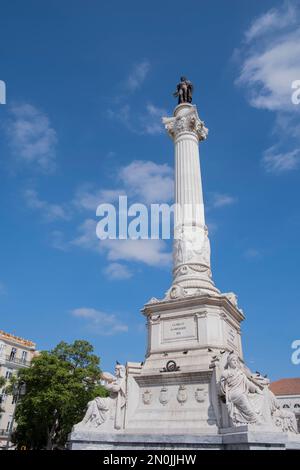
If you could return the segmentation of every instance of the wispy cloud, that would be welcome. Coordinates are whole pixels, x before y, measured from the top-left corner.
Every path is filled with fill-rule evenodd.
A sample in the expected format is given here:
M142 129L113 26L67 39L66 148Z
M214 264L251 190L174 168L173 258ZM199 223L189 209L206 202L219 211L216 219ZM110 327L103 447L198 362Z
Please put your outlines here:
M56 132L50 123L49 119L46 115L31 104L23 104L19 105L15 105L10 108L10 118L6 126L7 134L9 138L9 142L14 154L19 161L36 168L47 173L53 171L55 167L57 137Z
M266 171L272 171L277 173L298 168L298 152L300 148L299 132L294 131L299 128L300 107L292 103L292 83L300 78L300 2L285 1L277 8L273 8L254 20L245 33L244 41L239 51L240 71L236 83L246 90L249 103L253 107L270 111L275 113L275 119L274 134L277 140L264 154L262 162Z
M246 87L248 91L248 98L251 105L255 107L271 110L284 110L295 111L296 106L291 103L291 83L300 77L300 29L299 24L300 14L299 1L295 4L286 2L277 9L272 9L256 19L245 33L246 45L242 46L241 52L243 57L240 72L237 83Z
M95 212L99 204L104 203L113 203L117 201L119 196L125 194L124 188L116 189L97 189L94 185L90 184L85 184L76 190L75 196L72 203L77 209L85 210Z
M295 13L295 6L290 3L285 2L285 5L279 9L273 8L260 16L253 21L248 29L245 34L246 41L249 42L263 35L265 36L269 33L273 34L275 30L276 31L284 29L288 26L295 25L297 22L297 16Z
M46 221L51 222L57 220L68 220L70 217L70 215L63 205L59 204L54 204L50 203L45 200L40 199L38 192L34 189L26 189L24 192L24 198L27 206L31 209L40 211L42 218Z
M54 231L50 232L50 243L52 247L58 250L63 251L67 251L70 249L70 245L68 241L65 240L65 237L63 232L59 230L52 230Z
M77 308L71 311L71 315L76 318L82 319L87 322L87 327L91 329L94 333L105 336L109 336L114 335L119 333L123 333L128 331L128 326L119 320L114 314L110 314L97 310L93 308L81 307L83 308Z
M163 128L161 120L162 116L166 114L166 110L152 103L148 103L138 106L134 100L133 102L132 95L137 92L137 90L141 88L149 73L150 69L150 62L147 60L143 60L135 65L121 85L124 92L114 97L112 101L116 104L107 110L107 117L120 123L130 131L130 132L141 135L155 135L163 133Z
M142 60L142 61L134 65L133 69L130 72L126 80L125 81L125 87L128 91L133 92L134 92L139 88L140 88L143 83L145 80L150 70L150 62L147 60Z
M167 111L164 108L158 107L151 103L147 103L144 113L139 116L140 126L140 130L138 130L139 133L144 134L153 135L157 135L163 133L164 129L162 123L162 116L167 115Z
M149 103L144 106L142 110L132 109L131 105L127 103L116 108L108 110L108 117L123 124L128 130L136 134L143 135L157 135L163 133L162 116L167 114L166 110L163 108L155 106L153 103Z
M70 241L70 245L72 245L89 250L100 252L100 244L98 238L97 240L96 231L97 221L93 219L85 219L79 226L77 229L78 234L75 238Z
M133 274L132 273L126 265L114 262L107 265L107 266L103 271L106 276L109 280L125 280L131 278Z
M216 192L211 194L211 206L214 208L218 208L231 205L236 203L237 201L238 200L234 197L230 195L222 193L218 193Z
M276 173L278 174L284 172L288 171L293 170L299 167L300 159L300 149L296 149L292 151L284 153L278 153L275 147L271 147L265 151L263 156L262 163L267 172Z

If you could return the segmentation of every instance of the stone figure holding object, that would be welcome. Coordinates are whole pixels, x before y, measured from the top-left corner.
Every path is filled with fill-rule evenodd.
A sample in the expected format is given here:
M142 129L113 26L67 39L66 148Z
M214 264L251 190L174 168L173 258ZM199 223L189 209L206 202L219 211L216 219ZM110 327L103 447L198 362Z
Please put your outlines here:
M191 103L192 101L193 86L192 82L187 79L187 78L183 76L180 78L180 82L177 86L177 90L172 94L176 97L178 97L178 104L187 103Z
M115 368L115 375L110 374L109 372L102 373L101 378L104 387L109 393L109 397L97 397L88 403L86 414L81 422L74 426L74 431L89 429L114 430L122 429L123 425L123 420L126 401L126 370L125 365L117 364Z
M225 396L225 400L229 415L234 426L247 425L251 424L268 426L272 429L277 428L284 432L288 432L297 433L297 426L296 417L293 412L284 410L275 396L269 388L270 380L258 374L251 374L246 367L242 365L236 353L230 353L227 358L227 362L221 375L220 384L221 391Z
M221 389L225 396L227 409L233 425L253 424L262 423L262 415L259 402L261 402L261 398L257 399L258 395L262 396L262 390L247 378L246 374L241 368L238 356L233 353L228 355L227 362L220 380Z

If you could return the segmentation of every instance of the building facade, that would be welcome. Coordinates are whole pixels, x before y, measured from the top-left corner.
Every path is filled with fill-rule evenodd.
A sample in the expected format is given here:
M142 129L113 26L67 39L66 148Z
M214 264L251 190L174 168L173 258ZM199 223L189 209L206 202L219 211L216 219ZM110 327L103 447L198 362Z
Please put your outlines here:
M298 431L300 434L300 378L286 378L275 381L270 384L270 388L282 405L283 408L295 412L298 426Z
M33 342L13 335L0 330L0 377L3 377L7 380L21 368L29 367L32 359L36 353L36 346ZM14 416L17 397L16 395L9 395L5 394L4 387L0 387L0 448L4 448L6 446Z

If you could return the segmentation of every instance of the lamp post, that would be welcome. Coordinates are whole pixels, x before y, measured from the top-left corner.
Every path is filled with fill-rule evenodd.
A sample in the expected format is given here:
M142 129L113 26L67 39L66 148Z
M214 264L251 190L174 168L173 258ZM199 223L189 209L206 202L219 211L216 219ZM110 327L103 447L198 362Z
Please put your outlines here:
M5 448L5 450L9 450L9 445L10 443L13 430L15 416L17 405L19 401L20 397L24 396L26 392L26 387L25 382L21 382L16 385L14 385L13 390L13 395L15 398L15 405L13 413L8 432L7 440Z

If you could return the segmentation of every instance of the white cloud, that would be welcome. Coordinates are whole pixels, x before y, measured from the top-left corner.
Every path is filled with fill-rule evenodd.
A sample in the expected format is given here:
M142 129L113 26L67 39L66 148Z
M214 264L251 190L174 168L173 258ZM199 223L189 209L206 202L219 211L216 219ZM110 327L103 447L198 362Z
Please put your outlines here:
M119 196L125 194L123 189L96 189L92 184L87 184L79 188L76 192L73 202L76 208L90 211L95 212L99 204L104 203L113 203L117 201Z
M273 8L265 13L254 20L249 28L245 33L246 41L248 42L253 40L260 36L272 33L277 30L281 30L287 26L291 26L297 22L297 16L295 6L285 1L285 5L280 9Z
M132 273L128 268L128 267L122 264L114 262L109 264L108 265L103 271L106 276L109 280L124 280L128 279L132 277Z
M291 88L292 82L300 77L300 28L287 34L278 41L278 37L269 43L261 50L252 50L249 55L245 58L237 83L244 85L249 89L249 99L250 103L253 107L270 110L285 110L296 111L297 106L293 105L291 100L292 90Z
M167 243L163 240L153 240L149 239L145 240L142 239L134 240L129 239L125 240L112 240L108 239L106 240L99 241L101 248L106 251L108 260L113 261L141 262L149 266L156 267L168 266L171 262L171 253L167 252Z
M100 254L105 254L109 262L117 262L121 261L132 262L139 262L154 267L159 267L168 266L171 262L171 254L167 250L167 243L163 240L140 239L136 240L127 239L123 240L117 239L111 239L99 240L96 235L96 229L97 221L87 218L79 228L79 235L69 243L82 248L94 251Z
M217 193L212 193L212 207L217 208L231 205L235 203L236 203L236 198L232 196L227 194Z
M114 314L110 314L91 308L81 307L83 308L78 308L71 311L71 316L82 319L88 322L88 325L92 330L94 332L101 335L108 336L120 333L128 332L128 326L121 322Z
M88 186L83 187L77 193L73 203L82 209L95 211L99 204L105 202L114 202L120 194L125 194L136 201L149 204L157 202L161 203L171 201L173 194L173 170L166 164L161 165L150 161L137 160L120 169L116 180L123 188L118 190L108 189L97 190ZM171 254L168 250L166 242L162 240L113 240L109 239L99 240L96 235L96 226L98 221L88 217L78 228L78 234L69 244L105 255L110 264L105 269L105 274L112 279L127 279L132 275L127 266L120 264L121 260L128 263L133 262L141 263L155 267L168 266L171 262ZM60 233L54 235L54 241L59 249L65 249Z
M248 88L250 104L254 107L271 110L290 110L295 112L296 106L291 103L291 83L300 77L300 28L299 24L300 16L299 3L293 5L290 1L285 3L277 9L273 8L253 21L250 27L245 33L246 42L239 52L242 59L241 71L236 82Z
M21 105L15 105L10 108L11 118L7 126L7 132L11 147L18 160L36 167L44 172L49 172L53 170L55 166L55 160L56 154L55 149L57 141L57 136L55 131L51 126L49 119L46 115L30 104L23 104Z
M125 195L130 199L134 199L134 201L147 204L156 203L164 203L172 200L174 191L173 170L168 164L158 164L151 161L135 160L127 165L120 168L116 174L115 178L117 185L117 189L96 188L95 185L87 184L80 187L76 192L72 204L75 208L95 213L99 204L106 203L114 204L117 210L117 205L119 196Z
M275 147L271 147L271 148L265 151L262 161L262 163L265 168L267 172L280 173L296 169L299 165L300 159L300 149L296 149L292 151L284 153L278 153Z
M150 68L150 64L148 60L143 60L135 65L129 75L125 82L125 87L128 91L133 92L140 88L142 84L145 80L149 72Z
M170 201L173 196L173 171L171 167L166 164L157 164L151 161L136 160L121 169L119 175L129 195L137 197L141 199L141 202L152 203L161 203Z
M273 131L276 142L263 153L262 164L266 171L277 173L298 168L298 156L300 148L299 129L300 105L292 104L292 83L300 78L300 1L294 2L286 1L277 8L273 8L254 20L249 28L245 33L245 41L237 54L241 63L240 72L236 82L246 89L250 105L256 108L275 112L275 125Z
M67 210L61 205L57 204L53 204L39 198L37 191L33 189L28 189L24 191L24 195L25 201L27 205L30 209L37 210L41 211L41 214L44 220L48 221L61 220L67 220L71 217Z

